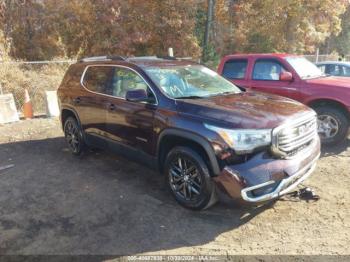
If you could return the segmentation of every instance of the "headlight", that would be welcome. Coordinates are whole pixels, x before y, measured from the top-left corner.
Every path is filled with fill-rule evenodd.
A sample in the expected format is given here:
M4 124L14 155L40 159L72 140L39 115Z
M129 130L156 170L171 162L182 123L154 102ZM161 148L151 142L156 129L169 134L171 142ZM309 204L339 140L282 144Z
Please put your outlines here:
M263 146L270 145L271 143L271 135L272 129L237 129L235 130L222 128L206 124L203 125L207 128L215 132L221 136L227 144L239 154L243 154L252 152L256 148Z

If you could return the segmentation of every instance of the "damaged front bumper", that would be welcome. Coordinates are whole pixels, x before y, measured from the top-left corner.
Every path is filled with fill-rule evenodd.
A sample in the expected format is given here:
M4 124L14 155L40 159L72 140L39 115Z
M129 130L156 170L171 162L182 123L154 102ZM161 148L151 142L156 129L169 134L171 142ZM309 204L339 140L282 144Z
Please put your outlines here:
M306 150L300 153L292 159L276 159L267 152L262 152L254 156L246 162L241 164L226 166L222 171L220 175L213 179L217 184L219 189L223 191L231 198L242 203L260 203L275 199L293 190L301 183L310 176L316 167L316 163L320 155L320 142L317 138L314 143Z

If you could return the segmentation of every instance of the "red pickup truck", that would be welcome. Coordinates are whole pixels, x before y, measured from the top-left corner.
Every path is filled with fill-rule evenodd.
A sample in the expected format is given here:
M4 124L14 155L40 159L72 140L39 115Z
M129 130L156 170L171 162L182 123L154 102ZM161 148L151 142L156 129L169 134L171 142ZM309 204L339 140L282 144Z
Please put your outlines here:
M221 61L217 72L238 86L249 90L275 94L291 98L307 105L314 109L318 115L318 131L323 144L329 145L342 142L347 136L349 132L350 118L350 80L346 78L330 76L323 73L312 63L305 58L301 56L286 54L272 54L238 54L225 56Z

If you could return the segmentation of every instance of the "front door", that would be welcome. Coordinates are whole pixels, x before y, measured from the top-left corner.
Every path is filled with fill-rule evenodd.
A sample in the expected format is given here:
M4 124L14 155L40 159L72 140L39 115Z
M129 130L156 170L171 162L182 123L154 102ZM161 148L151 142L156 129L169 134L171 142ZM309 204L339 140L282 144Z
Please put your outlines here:
M298 85L295 81L282 81L279 79L280 73L286 70L281 63L274 59L259 59L255 61L252 73L250 85L249 84L250 89L257 91L262 92L279 95L291 98L296 100L300 100L300 94L299 90Z
M111 146L120 145L127 147L125 148L135 149L151 155L154 141L154 117L157 106L155 96L143 78L136 72L128 68L120 67L115 67L112 79L111 90L111 96L109 100L107 120L108 139L115 143ZM125 99L126 94L128 90L134 90L137 89L142 89L146 90L151 98L153 98L153 102L132 102Z

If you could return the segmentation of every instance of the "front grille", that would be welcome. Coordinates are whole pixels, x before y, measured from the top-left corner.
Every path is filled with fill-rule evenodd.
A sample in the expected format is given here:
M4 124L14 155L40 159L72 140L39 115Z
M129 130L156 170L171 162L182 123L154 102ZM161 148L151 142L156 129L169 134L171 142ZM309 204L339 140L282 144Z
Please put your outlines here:
M274 142L273 146L274 152L282 156L290 157L296 154L311 145L313 141L317 136L317 120L315 115L306 117L299 119L301 120L296 121L291 124L287 124L277 128L274 132Z

